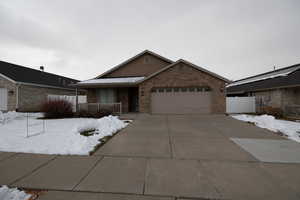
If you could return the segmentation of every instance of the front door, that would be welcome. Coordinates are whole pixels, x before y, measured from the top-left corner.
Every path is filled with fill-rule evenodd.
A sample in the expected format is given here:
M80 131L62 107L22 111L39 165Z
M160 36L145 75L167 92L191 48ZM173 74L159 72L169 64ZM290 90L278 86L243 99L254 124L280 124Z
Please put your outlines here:
M129 88L129 112L137 112L139 111L139 107L138 88Z

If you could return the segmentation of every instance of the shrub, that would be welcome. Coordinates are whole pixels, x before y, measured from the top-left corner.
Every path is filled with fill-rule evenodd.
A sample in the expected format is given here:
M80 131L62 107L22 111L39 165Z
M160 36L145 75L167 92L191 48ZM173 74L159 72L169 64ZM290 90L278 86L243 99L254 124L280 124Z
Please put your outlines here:
M277 108L269 106L266 106L262 108L262 114L266 114L274 116L276 118L282 118L283 116L283 112L281 108Z
M91 129L81 130L83 131L79 133L81 134L79 135L88 136L86 137L91 136L95 134L96 134L97 129L93 128L89 128Z
M44 113L44 117L53 119L54 118L66 118L73 117L73 113L72 104L69 102L65 100L48 100L47 102L43 103L42 108L42 112Z
M112 111L106 109L102 109L102 110L95 112L81 111L76 115L79 117L95 118L101 118L107 116L112 115Z

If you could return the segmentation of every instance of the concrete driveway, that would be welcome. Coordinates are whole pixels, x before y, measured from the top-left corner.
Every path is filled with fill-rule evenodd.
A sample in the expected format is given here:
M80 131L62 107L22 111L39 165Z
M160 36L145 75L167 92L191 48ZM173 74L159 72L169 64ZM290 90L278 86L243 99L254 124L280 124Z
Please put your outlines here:
M300 199L300 184L299 163L292 163L262 162L261 158L248 149L237 143L235 139L241 140L266 141L286 142L287 140L271 132L223 115L138 115L132 124L111 139L92 156L88 157L80 156L54 156L18 154L0 154L0 173L4 173L0 178L0 184L6 184L19 187L51 190L39 199L134 199L154 200L159 199L289 199ZM20 167L12 167L18 165L18 159L27 165ZM293 151L297 151L299 144L293 146Z

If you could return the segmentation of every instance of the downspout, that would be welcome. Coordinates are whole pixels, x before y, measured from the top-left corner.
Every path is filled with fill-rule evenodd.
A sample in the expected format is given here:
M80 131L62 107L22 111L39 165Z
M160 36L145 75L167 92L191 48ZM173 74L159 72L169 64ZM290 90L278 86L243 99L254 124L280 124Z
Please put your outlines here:
M79 112L78 107L79 109L78 102L78 89L77 86L75 92L76 90L76 101L75 112L78 113Z
M19 89L20 85L18 84L16 84L16 111L18 111L19 107Z

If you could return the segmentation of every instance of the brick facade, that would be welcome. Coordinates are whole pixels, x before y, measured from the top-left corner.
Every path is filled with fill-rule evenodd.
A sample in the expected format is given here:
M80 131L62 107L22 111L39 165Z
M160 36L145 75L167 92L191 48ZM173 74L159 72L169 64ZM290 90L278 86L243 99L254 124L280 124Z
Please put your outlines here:
M12 111L17 109L17 92L18 94L18 111L25 112L31 112L40 111L41 105L41 104L47 100L47 96L48 94L59 95L75 95L75 90L60 89L43 87L34 86L26 85L19 85L17 90L17 86L16 83L10 81L5 78L1 77L0 78L0 88L6 88L8 92L7 98L7 103L8 103L7 107L9 111Z
M159 58L147 53L137 58L123 66L116 70L104 76L105 77L124 77L143 76L148 76L153 73L156 72L170 64L170 62L167 62Z
M289 116L291 115L295 115L300 116L300 87L293 87L289 88L281 88L263 91L253 92L253 94L256 98L256 110L257 112L261 112L264 107L269 106L267 107L279 108L283 111L285 115Z
M212 98L211 109L212 113L225 113L226 108L225 99L225 83L224 81L213 76L205 72L200 71L184 63L180 62L167 70L162 72L155 76L141 83L139 87L139 100L140 112L147 113L151 113L151 89L154 87L188 87L203 86L207 86L211 87L212 91Z
M47 102L47 96L52 94L53 95L76 95L75 90L70 90L51 88L41 87L25 85L21 85L19 89L19 109L17 110L24 112L32 112L41 111L41 106L46 100Z

